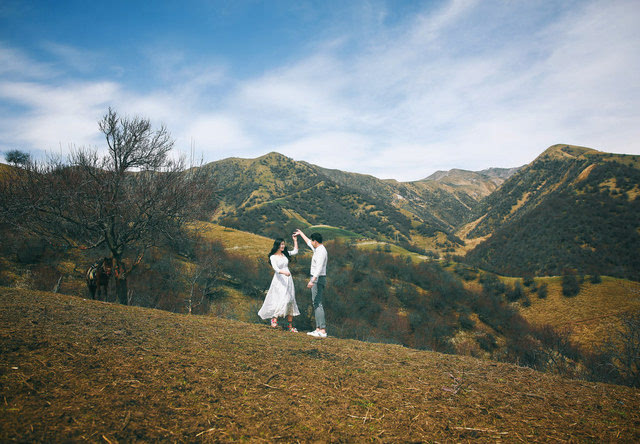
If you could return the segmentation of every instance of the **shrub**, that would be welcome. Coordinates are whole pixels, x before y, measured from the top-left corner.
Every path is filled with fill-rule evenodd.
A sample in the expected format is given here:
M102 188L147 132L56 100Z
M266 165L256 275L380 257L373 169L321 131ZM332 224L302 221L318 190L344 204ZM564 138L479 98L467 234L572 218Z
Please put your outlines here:
M454 268L454 272L459 276L463 278L466 281L471 281L476 279L478 275L478 270L464 266L460 264L456 264Z
M535 283L535 281L532 275L525 275L523 279L523 284L525 287L529 287Z
M8 151L5 155L5 160L9 163L15 165L24 165L31 162L31 154L18 150L14 149L15 150Z
M45 291L52 291L61 277L61 273L57 270L55 266L47 264L37 264L32 269L32 288L36 290Z
M547 360L547 352L541 347L541 343L530 335L512 335L507 338L507 359L511 362L515 362L520 365L540 370L544 370L546 368Z
M497 347L497 343L495 338L492 334L488 333L483 333L476 336L476 340L481 348L486 351L494 351Z
M562 276L562 294L566 297L573 297L579 294L580 288L579 282L575 273L568 273Z
M475 325L474 321L470 319L468 315L464 313L461 313L458 318L458 322L460 326L463 330L471 330L473 329Z
M544 346L550 349L555 350L564 356L574 360L580 359L581 355L579 348L571 342L570 337L569 330L560 330L549 325L544 325L533 328L533 332L536 338L541 341Z
M543 299L545 299L546 298L548 294L548 290L547 283L541 283L538 287L537 292L538 298Z
M479 278L479 282L483 285L483 290L487 293L498 295L505 293L506 289L506 285L494 274L488 273L482 273Z
M510 302L514 302L524 297L524 290L521 283L518 280L514 285L514 287L507 292L506 296L508 301Z
M620 352L617 360L624 383L633 387L640 387L640 313L622 315L621 320L622 326L618 335L621 346Z

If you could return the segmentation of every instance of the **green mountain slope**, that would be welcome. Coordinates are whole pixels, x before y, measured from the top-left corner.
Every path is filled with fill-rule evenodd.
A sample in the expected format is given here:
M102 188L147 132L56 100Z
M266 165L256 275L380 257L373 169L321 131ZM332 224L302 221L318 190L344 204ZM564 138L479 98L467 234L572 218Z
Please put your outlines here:
M557 145L548 149L533 162L508 179L498 190L486 198L476 216L480 219L475 228L468 233L468 239L490 236L466 255L467 260L473 264L498 272L511 275L537 274L558 275L571 268L586 274L597 273L640 280L640 274L640 164L640 156L608 154L587 148L563 145Z
M477 202L495 189L502 180L499 173L487 174L460 171L448 175L448 180L425 179L420 181L403 183L392 180L381 180L371 176L322 168L303 162L298 162L277 153L271 153L256 159L226 159L206 165L216 180L217 192L222 204L213 219L225 225L269 236L283 235L295 227L323 224L351 231L366 237L437 248L448 248L461 244L451 233L461 221L467 220ZM454 178L465 176L463 182Z

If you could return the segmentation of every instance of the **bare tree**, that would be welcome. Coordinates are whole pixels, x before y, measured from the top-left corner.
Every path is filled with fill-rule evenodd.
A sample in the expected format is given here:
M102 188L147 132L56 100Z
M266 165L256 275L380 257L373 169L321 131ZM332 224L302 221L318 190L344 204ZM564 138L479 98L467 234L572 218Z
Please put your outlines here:
M634 387L640 387L640 313L635 313L631 314L627 313L621 317L621 325L620 335L621 349L618 359L622 374L627 384Z
M188 314L192 314L193 310L202 305L206 298L210 296L217 286L218 286L223 275L222 262L227 259L224 251L224 247L218 242L210 242L204 239L199 239L194 252L195 260L194 266L187 275L190 285L190 291L186 302ZM197 299L196 292L198 290L199 299Z
M81 249L108 249L116 263L116 290L120 303L127 304L127 278L132 269L141 261L147 249L169 239L175 245L184 234L185 223L214 208L209 176L203 168L186 168L184 159L175 160L167 156L174 143L164 125L154 132L148 119L120 117L111 107L98 125L106 139L108 151L103 156L95 149L83 148L74 150L66 161L51 159L45 162L25 164L22 168L12 168L0 185L0 206L6 222L15 227L45 238L54 243Z
M640 312L627 312L619 316L620 324L617 328L609 330L602 344L596 347L593 353L587 355L586 368L593 379L636 387L640 387Z

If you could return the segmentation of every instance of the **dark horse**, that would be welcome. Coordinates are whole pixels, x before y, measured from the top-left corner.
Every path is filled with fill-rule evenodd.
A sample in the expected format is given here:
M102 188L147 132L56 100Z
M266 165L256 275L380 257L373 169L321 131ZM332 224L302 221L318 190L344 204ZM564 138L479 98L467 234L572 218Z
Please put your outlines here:
M86 273L86 281L92 299L96 299L96 289L98 293L98 298L104 297L106 301L109 280L113 272L113 258L106 258L101 259L90 266Z

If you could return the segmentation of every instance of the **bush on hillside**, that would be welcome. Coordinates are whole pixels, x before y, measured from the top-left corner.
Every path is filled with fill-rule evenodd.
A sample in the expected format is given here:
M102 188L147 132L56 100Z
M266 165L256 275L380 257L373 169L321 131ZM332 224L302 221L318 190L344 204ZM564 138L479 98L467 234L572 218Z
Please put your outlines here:
M548 288L547 283L543 282L538 286L537 292L538 298L543 299L545 299L548 295Z
M523 278L523 285L528 288L535 284L535 280L533 276L530 274L526 274Z
M471 268L462 264L458 262L454 267L454 272L459 276L466 281L470 281L475 280L478 276L478 270L474 268Z
M49 245L45 240L33 237L28 237L17 241L16 250L16 257L19 263L24 264L35 264L40 262L44 257Z
M507 288L503 281L498 278L495 274L491 273L484 272L480 274L478 281L482 284L483 291L489 294L497 295L501 295L506 292Z
M573 297L579 294L580 290L580 285L577 277L575 272L568 272L562 276L562 294L566 297Z
M523 298L525 294L524 291L522 284L518 281L516 281L513 287L508 290L506 294L507 300L510 302L515 302Z

